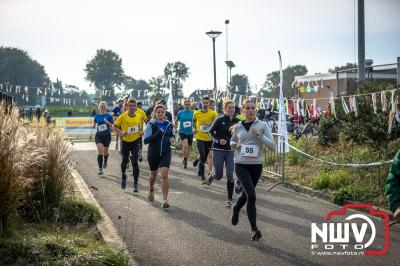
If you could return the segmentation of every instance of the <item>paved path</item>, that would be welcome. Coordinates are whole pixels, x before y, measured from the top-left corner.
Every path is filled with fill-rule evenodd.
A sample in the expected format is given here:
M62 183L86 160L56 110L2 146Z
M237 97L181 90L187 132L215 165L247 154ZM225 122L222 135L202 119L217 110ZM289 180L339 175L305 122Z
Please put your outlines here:
M161 201L160 183L156 184L156 200L152 203L148 202L147 197L149 169L146 161L140 163L140 192L134 194L130 188L134 178L129 177L129 189L120 190L120 155L114 150L110 151L109 165L102 178L97 175L97 156L94 143L76 142L74 154L78 171L92 190L95 197L110 216L129 247L133 250L140 265L340 265L400 265L400 225L391 229L391 252L384 256L323 256L311 255L311 223L323 223L326 213L340 208L338 206L284 189L278 188L269 193L265 191L265 184L261 183L257 188L258 225L263 234L262 242L250 242L250 228L245 210L241 211L240 221L237 226L232 226L229 221L230 210L226 208L226 181L216 181L210 186L201 186L193 168L183 169L180 165L181 158L174 156L170 174L170 208L167 212L160 209ZM382 243L383 233L378 230L377 242ZM376 225L383 225L380 221Z

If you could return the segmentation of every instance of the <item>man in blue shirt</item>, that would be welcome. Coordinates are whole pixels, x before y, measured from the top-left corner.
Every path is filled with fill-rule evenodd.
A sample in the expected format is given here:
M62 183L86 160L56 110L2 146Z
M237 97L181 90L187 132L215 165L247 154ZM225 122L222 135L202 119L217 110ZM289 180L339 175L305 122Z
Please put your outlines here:
M191 101L189 100L185 100L184 103L184 110L178 112L176 121L179 122L179 134L183 144L183 148L182 150L184 158L182 163L184 168L186 169L187 167L187 159L189 155L189 153L193 140L193 116L194 112L191 108Z
M123 99L119 98L117 101L117 105L114 108L112 112L112 114L114 121L117 119L120 114L121 116L121 111L123 104ZM116 134L116 140L115 149L118 150L119 150L119 145L118 145L120 141L119 140L119 136L120 135Z

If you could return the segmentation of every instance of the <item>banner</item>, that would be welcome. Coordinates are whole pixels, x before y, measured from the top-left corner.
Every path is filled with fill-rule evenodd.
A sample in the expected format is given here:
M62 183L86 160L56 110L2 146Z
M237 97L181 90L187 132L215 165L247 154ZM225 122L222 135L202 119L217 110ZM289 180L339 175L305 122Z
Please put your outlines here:
M279 105L279 112L278 123L279 125L278 132L282 137L283 138L278 137L278 153L285 153L289 152L288 138L288 134L286 122L286 116L284 107L283 86L283 82L282 63L280 51L278 51L280 68L280 84Z
M174 113L173 99L172 92L172 80L170 83L169 94L167 104L168 111L171 113L172 117L172 123L173 125L175 120Z
M95 135L96 129L93 129L93 117L63 117L62 120L64 135L71 136L90 136Z

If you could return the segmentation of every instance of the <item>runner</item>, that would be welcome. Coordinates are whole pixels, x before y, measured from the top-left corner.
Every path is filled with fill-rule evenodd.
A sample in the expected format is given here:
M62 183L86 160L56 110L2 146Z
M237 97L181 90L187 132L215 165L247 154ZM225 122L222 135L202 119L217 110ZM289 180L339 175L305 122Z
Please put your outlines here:
M208 166L209 172L210 173L208 177L209 179L213 172L214 163L213 165L213 153L211 152L209 152L207 159ZM211 110L214 112L216 117L218 117L219 116L218 111L217 113L215 109L216 105L216 101L214 99L210 99L209 108Z
M123 106L123 99L119 98L117 101L117 106L115 106L112 112L112 117L113 115L114 120L118 118L118 117L121 113L121 110ZM119 134L116 134L116 139L115 150L119 150L119 146L120 138Z
M213 174L210 177L207 184L210 185L214 179L218 180L222 179L223 175L223 168L225 162L227 181L228 203L229 208L233 203L234 178L233 180L234 162L234 152L230 146L230 140L232 136L232 130L235 124L240 121L234 116L235 110L235 103L229 100L224 103L224 114L216 119L210 129L209 132L213 138L213 143L212 148L214 168Z
M190 149L192 145L193 139L193 116L194 112L191 108L191 101L189 100L185 100L184 103L184 110L178 112L176 121L177 120L179 123L179 135L181 140L183 144L182 153L183 151L183 160L182 164L184 169L187 169L187 157L188 159Z
M134 179L133 192L139 192L138 181L139 175L138 154L140 137L142 136L143 132L139 130L143 127L141 127L142 120L141 116L135 114L136 104L136 100L132 98L128 100L127 108L128 106L128 111L120 115L116 120L113 127L115 131L123 137L121 148L121 153L122 157L121 168L122 175L121 186L122 190L126 188L126 182L127 178L125 172L130 158L133 169L132 172Z
M256 104L250 100L246 100L244 104L245 116L245 120L240 122L235 126L231 140L231 148L235 150L235 171L237 176L241 183L244 190L241 194L236 203L231 207L231 222L233 226L239 223L239 213L241 208L247 203L247 214L252 230L251 241L258 241L262 236L256 225L256 205L255 207L256 197L255 188L262 173L264 158L263 148L265 144L270 150L275 150L276 146L270 129L267 123L256 118Z
M97 129L95 137L95 141L97 148L98 154L97 158L99 169L98 175L102 175L104 173L103 170L107 168L107 163L109 155L108 151L111 140L111 133L113 118L110 114L106 113L106 103L103 101L98 104L99 114L95 115L94 119L93 128L97 125Z
M195 127L194 132L200 157L200 163L197 158L193 163L194 167L196 167L198 163L198 168L197 173L199 177L201 177L202 184L206 184L207 182L205 178L205 164L207 160L207 157L212 145L212 140L208 133L210 127L216 117L216 113L208 108L209 104L209 99L207 96L202 98L202 109L194 112L193 118Z
M165 117L168 121L172 123L173 121L172 122L173 117L172 119L172 114L168 111L165 112ZM166 109L166 111L168 107L167 106L166 101L162 100L161 100L157 102L157 106L159 105L163 105Z
M168 199L168 193L169 187L168 178L168 174L171 161L171 150L170 145L174 143L175 137L172 123L165 119L166 108L162 105L157 105L154 110L153 114L154 118L150 120L144 134L144 143L149 144L148 151L148 161L150 170L149 185L149 192L148 197L149 201L154 201L154 187L159 167L162 180L162 189L163 197L162 208L165 209L169 208Z
M139 131L143 132L143 124L147 121L147 117L145 112L144 112L142 108L142 104L141 102L137 102L137 105L135 110L135 114L140 115L142 120L139 127ZM142 162L143 159L142 154L142 150L143 142L142 137L140 137L139 144L139 151L138 158L139 162Z
M158 99L157 98L153 98L152 102L152 106L147 109L146 112L147 119L146 123L150 120L153 113L155 107L158 101Z

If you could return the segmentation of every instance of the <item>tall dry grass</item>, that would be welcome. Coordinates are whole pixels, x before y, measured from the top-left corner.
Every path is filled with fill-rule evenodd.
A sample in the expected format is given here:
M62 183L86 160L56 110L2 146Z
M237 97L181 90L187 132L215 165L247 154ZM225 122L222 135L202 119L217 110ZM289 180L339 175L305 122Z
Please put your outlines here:
M7 112L4 105L0 103L0 234L4 233L8 226L8 222L11 215L20 214L22 213L27 216L36 220L48 219L52 214L54 210L60 208L71 190L71 175L70 170L72 165L71 154L71 149L63 139L62 133L53 128L41 127L37 125L26 123L18 117L18 108L13 108Z
M36 140L38 148L44 148L45 159L36 167L35 176L29 188L29 194L28 215L38 220L49 219L61 209L67 197L71 195L73 190L72 185L71 169L73 164L72 159L72 150L63 139L63 135L56 128L36 127L35 129Z

